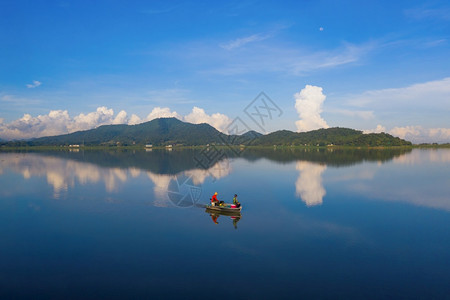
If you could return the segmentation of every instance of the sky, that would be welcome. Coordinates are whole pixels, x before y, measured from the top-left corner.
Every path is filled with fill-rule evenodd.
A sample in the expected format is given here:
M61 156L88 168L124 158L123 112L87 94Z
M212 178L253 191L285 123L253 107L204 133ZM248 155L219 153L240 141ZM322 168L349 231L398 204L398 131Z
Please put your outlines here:
M137 124L160 117L175 117L191 123L208 123L223 132L232 133L237 123L240 130L254 130L264 133L285 129L300 132L329 127L347 127L370 132L385 132L415 142L450 142L450 3L446 1L322 1L318 0L280 1L76 1L64 0L46 1L0 0L0 139L9 140L54 135L89 129L106 124Z

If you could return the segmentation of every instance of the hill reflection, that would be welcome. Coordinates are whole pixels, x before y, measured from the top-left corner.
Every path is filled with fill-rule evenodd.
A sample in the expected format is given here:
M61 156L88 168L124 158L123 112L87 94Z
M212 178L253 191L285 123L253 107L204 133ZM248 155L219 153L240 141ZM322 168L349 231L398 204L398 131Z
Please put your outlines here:
M399 175L395 178L413 176L413 172L401 173L401 167L393 170L379 167L388 161L393 165L414 166L418 168L423 165L428 167L450 162L450 151L397 149L381 150L351 150L319 149L310 150L246 149L240 157L231 151L207 168L200 168L194 159L199 150L168 151L156 150L151 152L139 151L90 151L68 152L64 151L21 153L0 153L0 177L7 171L19 174L26 180L35 177L45 178L48 185L52 187L54 199L61 199L74 185L101 184L108 193L114 193L124 185L134 180L150 181L153 194L152 201L154 206L167 206L172 204L182 207L194 206L201 194L200 186L208 181L213 182L224 178L232 174L234 162L237 158L254 163L264 159L280 165L293 165L298 172L297 178L292 181L295 186L295 196L300 199L309 207L323 204L324 198L327 194L323 181L323 174L339 174L328 178L327 183L339 182L339 189L348 191L354 194L363 193L382 200L407 202L417 205L438 208L450 209L450 202L431 186L426 190L415 189L408 184L416 179L405 182L391 178L397 171ZM354 166L365 162L375 162L360 168ZM346 166L340 171L331 171ZM394 180L398 186L392 187ZM273 173L275 177L282 173Z
M186 149L169 151L163 150L154 150L150 152L142 151L83 151L73 152L65 151L33 152L39 155L50 157L56 157L78 161L91 163L102 167L126 169L133 168L149 171L155 174L162 174L175 175L185 171L199 169L210 169L218 160L205 167L203 164L201 167L195 159L201 155L201 150ZM230 150L223 150L223 155L221 156L223 160L241 158L251 161L256 161L260 159L267 159L275 162L286 163L301 161L314 162L335 167L356 165L365 161L387 162L395 158L401 157L411 152L411 149L385 149L381 150L373 149L281 149L256 148L249 148L239 154Z
M124 153L120 155L116 153L110 153L92 152L82 153L0 153L0 175L7 169L21 175L26 180L32 177L45 177L47 182L53 189L53 198L59 199L70 187L74 187L76 183L82 185L98 183L103 183L107 192L115 192L119 187L130 179L145 176L154 183L155 206L168 206L167 195L170 183L181 176L189 178L194 186L203 184L207 178L217 180L228 175L231 171L231 166L226 159L216 163L208 169L193 169L181 171L175 174L158 174L146 169L128 165L129 155ZM168 163L170 159L166 161L158 162L157 167L167 170L163 163ZM152 165L153 160L147 160L147 165Z

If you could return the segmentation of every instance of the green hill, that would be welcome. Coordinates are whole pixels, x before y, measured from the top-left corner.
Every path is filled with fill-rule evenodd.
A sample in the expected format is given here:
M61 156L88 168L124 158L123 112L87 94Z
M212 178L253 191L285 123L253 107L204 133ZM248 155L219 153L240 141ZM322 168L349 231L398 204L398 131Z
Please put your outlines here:
M186 123L174 118L160 118L145 123L134 125L105 125L91 130L75 132L71 134L39 138L29 142L32 145L66 145L73 144L96 145L114 145L119 144L123 145L142 144L150 144L158 146L173 144L194 145L201 145L220 141L220 137L225 135L208 124L196 124Z
M29 141L3 142L2 145L13 146L38 146L47 145L51 146L76 144L89 146L108 145L140 145L151 144L155 146L174 145L183 145L187 146L212 144L251 145L270 146L274 145L295 146L326 146L330 145L343 146L399 146L412 145L409 142L385 133L373 134L365 134L361 131L352 129L338 127L299 133L283 130L264 135L254 131L250 131L239 136L223 134L208 124L194 124L183 122L175 118L160 118L145 123L134 125L105 125L91 130L74 132L70 134L39 138Z
M352 129L335 127L334 128L322 129L298 133L286 130L277 131L260 137L254 141L253 145L262 145L266 146L273 145L315 146L326 146L330 145L341 146L368 146L372 147L381 146L402 146L411 145L411 142L406 141L397 137L384 133L372 134L365 134L361 131Z

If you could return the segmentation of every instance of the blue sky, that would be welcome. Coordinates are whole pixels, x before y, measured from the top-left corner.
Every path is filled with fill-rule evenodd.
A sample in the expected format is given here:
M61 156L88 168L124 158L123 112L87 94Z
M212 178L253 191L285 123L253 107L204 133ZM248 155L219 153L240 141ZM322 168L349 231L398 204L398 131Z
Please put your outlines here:
M46 1L0 0L0 138L9 139L65 133L105 124L120 123L136 124L160 116L174 116L193 123L207 122L224 132L233 118L240 117L252 129L263 131L247 117L244 109L263 91L283 113L265 121L263 128L266 132L282 129L299 131L338 126L377 132L384 131L417 142L450 142L450 4L446 1L235 1L221 3L205 1Z

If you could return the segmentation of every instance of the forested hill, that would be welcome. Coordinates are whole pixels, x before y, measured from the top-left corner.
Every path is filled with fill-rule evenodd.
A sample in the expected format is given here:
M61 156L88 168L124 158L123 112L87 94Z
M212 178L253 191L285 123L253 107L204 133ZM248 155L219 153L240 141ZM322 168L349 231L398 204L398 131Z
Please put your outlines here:
M406 141L397 137L384 133L377 133L365 134L361 131L352 129L335 127L334 128L320 129L307 132L298 133L286 130L277 131L260 137L254 141L254 145L296 145L319 146L335 145L338 146L369 146L373 147L380 146L402 146L411 145L411 142Z
M159 118L151 121L135 125L104 125L92 130L80 131L69 134L50 137L39 138L29 142L33 145L67 145L71 144L98 145L116 145L151 144L155 146L172 144L195 145L201 145L214 142L218 143L224 135L213 127L207 124L194 124L183 122L175 118Z
M326 146L330 145L343 146L399 146L412 145L409 142L385 133L371 134L365 134L361 131L345 128L331 128L299 133L283 130L264 135L254 131L250 131L239 136L223 134L208 124L193 124L181 121L175 118L160 118L145 123L134 125L105 125L91 130L74 132L70 134L39 138L28 141L2 142L2 145L12 146L71 145L75 144L91 146L104 145L143 145L150 144L154 146L175 145L183 145L187 146L212 144L253 145L270 146L274 145L295 146Z

